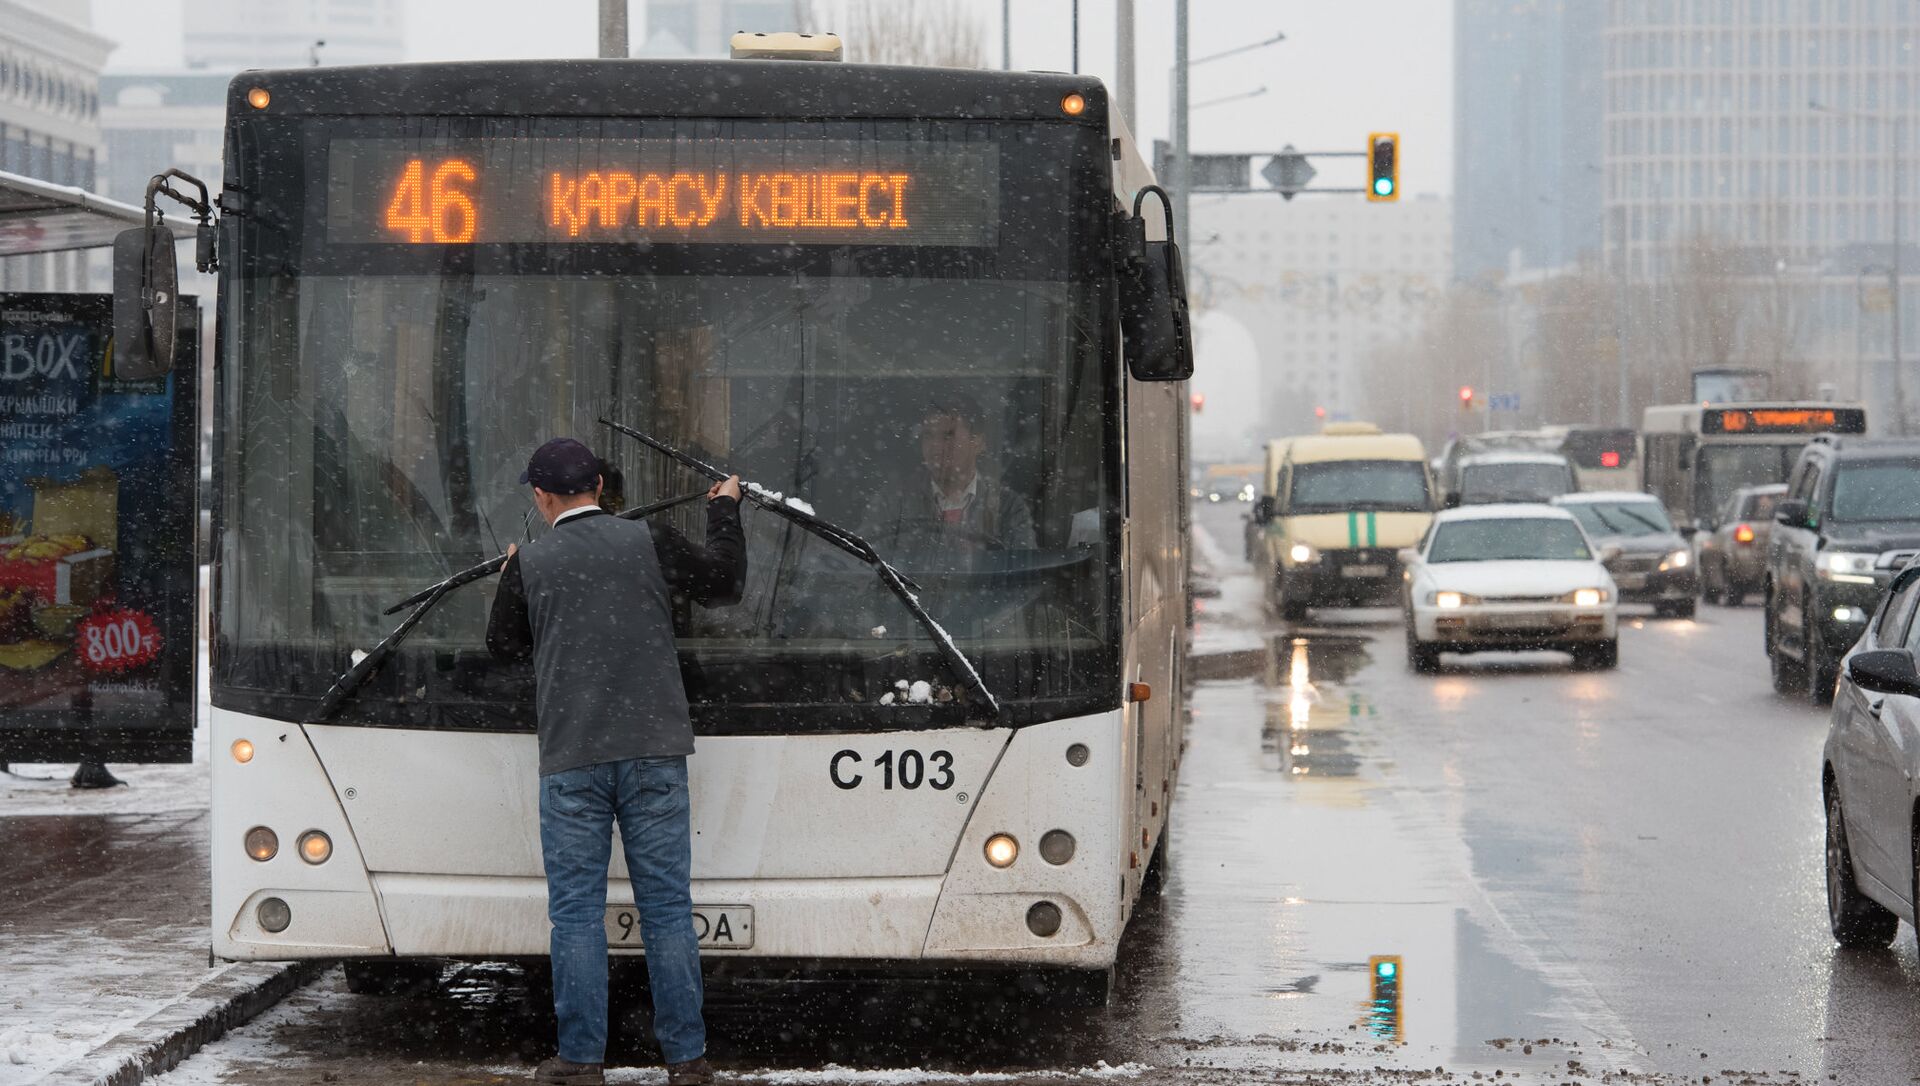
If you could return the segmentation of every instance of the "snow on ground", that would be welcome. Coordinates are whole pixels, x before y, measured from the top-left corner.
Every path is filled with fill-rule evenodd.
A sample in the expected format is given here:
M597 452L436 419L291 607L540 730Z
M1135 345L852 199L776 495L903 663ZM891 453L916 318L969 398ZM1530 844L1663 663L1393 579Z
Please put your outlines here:
M106 789L87 790L70 788L68 781L75 767L71 764L24 764L11 766L8 774L0 775L0 817L33 816L155 814L206 810L209 803L209 766L203 752L197 752L195 763L147 766L111 765L110 770L126 784Z

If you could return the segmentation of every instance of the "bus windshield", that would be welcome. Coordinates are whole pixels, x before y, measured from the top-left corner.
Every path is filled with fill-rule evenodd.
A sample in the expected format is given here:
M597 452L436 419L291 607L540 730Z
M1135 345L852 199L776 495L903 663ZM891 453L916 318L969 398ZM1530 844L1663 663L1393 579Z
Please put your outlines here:
M1804 442L1789 444L1724 444L1704 443L1698 451L1695 478L1695 509L1710 511L1721 508L1734 492L1744 487L1784 482Z
M1288 509L1290 515L1345 512L1354 510L1424 512L1432 508L1424 465L1408 461L1352 461L1309 462L1293 467Z
M519 476L532 449L552 436L577 436L606 460L610 494L629 507L707 487L707 481L596 422L606 416L691 452L863 536L920 587L918 596L1017 722L1056 718L1114 690L1110 397L1117 394L1091 330L1103 327L1099 289L1071 277L1076 227L1060 222L1058 247L1027 245L1019 274L918 274L911 258L863 275L853 263L793 262L765 246L712 245L691 260L519 244L481 267L429 273L414 254L367 253L304 275L268 258L242 268L230 325L216 699L269 714L298 714L398 621L379 612L423 586L545 529ZM949 726L964 717L965 690L925 631L868 567L787 521L746 509L749 572L740 603L710 610L680 600L674 619L697 732ZM450 596L355 696L341 723L530 729L531 669L490 660L483 645L492 581ZM698 502L661 517L699 541L706 520ZM932 701L907 707L897 689L923 680ZM313 263L312 243L288 251ZM249 252L272 254L270 235Z
M1908 521L1920 520L1920 460L1888 460L1859 463L1842 463L1834 477L1831 520L1839 522Z

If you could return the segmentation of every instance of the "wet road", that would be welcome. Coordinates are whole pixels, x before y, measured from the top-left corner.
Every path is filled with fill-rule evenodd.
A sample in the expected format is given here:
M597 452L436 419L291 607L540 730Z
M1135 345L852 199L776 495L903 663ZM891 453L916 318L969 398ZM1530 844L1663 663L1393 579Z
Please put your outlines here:
M1240 506L1198 510L1221 595L1202 601L1190 746L1175 807L1169 885L1135 916L1115 1005L1104 1012L1055 1012L976 986L941 990L876 984L816 990L716 985L709 996L713 1055L749 1080L795 1083L958 1081L1326 1082L1443 1080L1908 1083L1920 1078L1920 965L1910 931L1887 953L1836 952L1824 931L1817 782L1824 713L1769 692L1756 609L1703 608L1698 621L1624 620L1619 671L1576 674L1556 655L1456 658L1436 677L1409 672L1393 612L1333 612L1290 630L1268 622L1238 551ZM159 1082L496 1082L522 1077L551 1041L551 1021L511 967L451 969L432 993L385 997L348 996L336 971ZM647 1064L645 1012L633 998L615 1029L614 1063ZM1395 955L1401 967L1398 1006L1371 1002L1370 958ZM633 1067L614 1081L658 1082L660 1073Z

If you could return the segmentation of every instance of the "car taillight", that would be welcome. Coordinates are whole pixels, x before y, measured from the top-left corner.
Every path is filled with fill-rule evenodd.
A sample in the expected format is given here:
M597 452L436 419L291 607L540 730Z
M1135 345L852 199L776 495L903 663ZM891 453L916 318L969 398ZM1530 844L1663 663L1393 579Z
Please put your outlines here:
M1742 544L1751 544L1755 538L1755 534L1751 526L1743 523L1737 526L1734 533L1735 542Z
M1621 454L1616 451L1608 450L1601 453L1599 458L1600 466L1607 469L1618 468L1621 462Z

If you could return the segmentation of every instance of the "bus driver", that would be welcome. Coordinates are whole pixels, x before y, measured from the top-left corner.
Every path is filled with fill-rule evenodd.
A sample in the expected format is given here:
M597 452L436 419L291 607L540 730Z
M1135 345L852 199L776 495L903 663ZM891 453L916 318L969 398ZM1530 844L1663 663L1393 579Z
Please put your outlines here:
M862 533L885 551L919 539L958 543L961 549L1032 549L1037 545L1033 516L1024 500L995 476L979 470L985 444L986 416L976 401L960 392L949 392L930 400L918 428L920 463L899 485L876 496L861 519Z

